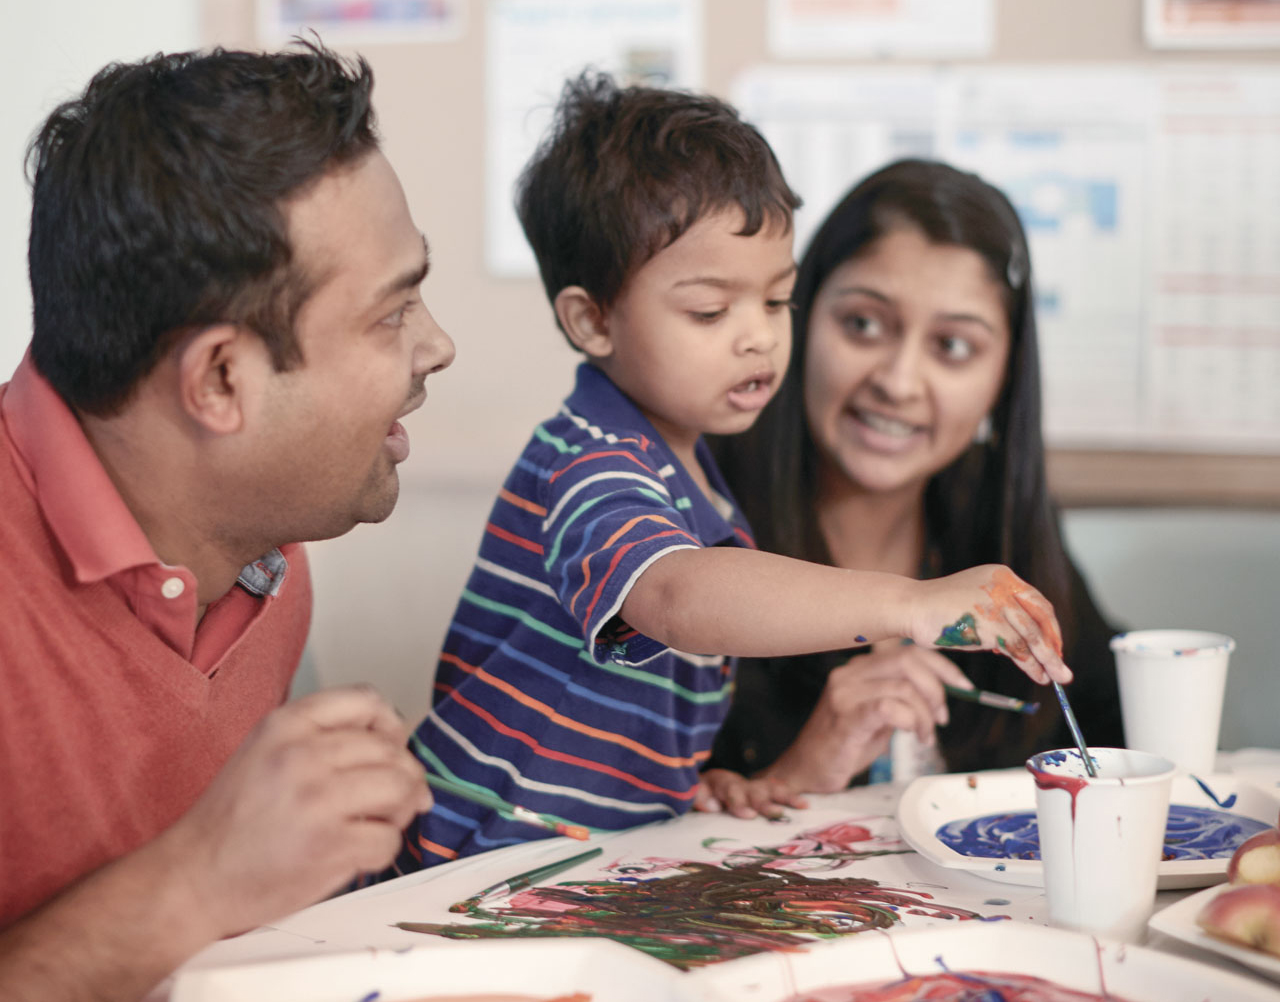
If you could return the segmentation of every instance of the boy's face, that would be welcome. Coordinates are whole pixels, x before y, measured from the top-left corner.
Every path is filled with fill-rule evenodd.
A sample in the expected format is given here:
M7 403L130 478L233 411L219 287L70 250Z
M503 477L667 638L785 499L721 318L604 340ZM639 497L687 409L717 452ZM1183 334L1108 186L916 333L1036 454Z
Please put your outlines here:
M697 438L703 433L732 434L748 430L779 386L789 360L791 344L791 294L795 278L792 233L767 226L752 236L740 236L744 214L736 208L704 217L679 238L637 269L603 319L610 351L595 361L641 410L682 460L690 463Z

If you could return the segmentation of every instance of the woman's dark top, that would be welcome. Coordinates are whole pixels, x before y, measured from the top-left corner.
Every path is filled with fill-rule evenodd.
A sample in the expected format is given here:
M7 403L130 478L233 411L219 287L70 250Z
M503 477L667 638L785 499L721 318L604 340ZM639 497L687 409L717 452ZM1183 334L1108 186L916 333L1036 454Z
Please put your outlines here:
M1051 688L1036 684L1006 658L986 652L945 651L978 688L1040 702L1036 715L1015 713L957 699L949 700L950 723L938 730L939 746L949 771L960 772L1018 766L1036 752L1075 745ZM731 710L715 741L707 768L725 768L749 775L773 763L794 740L819 699L830 671L871 648L866 647L804 656L740 660ZM1079 573L1071 566L1071 594L1077 625L1063 657L1076 679L1066 690L1086 742L1097 747L1124 747L1123 734L1114 659L1107 642L1119 631L1105 622ZM866 781L863 773L853 783Z

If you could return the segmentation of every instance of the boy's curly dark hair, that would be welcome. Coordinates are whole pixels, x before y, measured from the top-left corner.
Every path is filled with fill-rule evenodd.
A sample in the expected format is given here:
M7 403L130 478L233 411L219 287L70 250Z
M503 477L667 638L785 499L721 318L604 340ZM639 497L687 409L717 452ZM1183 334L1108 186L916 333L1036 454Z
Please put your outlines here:
M773 152L761 134L725 102L708 95L644 86L619 87L609 75L588 71L565 84L551 128L518 180L516 205L521 224L535 254L546 293L552 302L565 286L582 286L601 309L610 307L633 272L706 215L737 205L745 215L741 235L751 236L767 225L789 230L799 199L786 183Z

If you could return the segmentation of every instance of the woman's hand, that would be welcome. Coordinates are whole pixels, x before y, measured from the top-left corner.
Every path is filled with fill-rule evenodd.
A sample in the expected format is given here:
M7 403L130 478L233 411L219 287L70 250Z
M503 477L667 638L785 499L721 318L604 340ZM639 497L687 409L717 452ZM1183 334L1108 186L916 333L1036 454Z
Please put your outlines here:
M1036 682L1070 682L1073 675L1062 659L1062 634L1051 604L1039 591L1002 565L983 565L940 578L917 582L919 589L911 618L911 638L921 645L969 650L990 650L1008 657Z
M935 650L895 643L853 659L831 672L814 710L792 745L757 778L782 783L785 789L800 792L823 793L839 791L887 750L893 730L912 731L925 744L935 743L934 726L949 721L944 684L971 689L971 683L955 664Z

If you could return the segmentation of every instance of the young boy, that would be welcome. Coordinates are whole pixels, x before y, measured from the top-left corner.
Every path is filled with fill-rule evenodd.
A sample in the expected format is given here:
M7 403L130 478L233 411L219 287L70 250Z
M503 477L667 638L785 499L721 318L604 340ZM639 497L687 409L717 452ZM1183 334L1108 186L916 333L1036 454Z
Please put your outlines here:
M619 88L606 76L585 76L566 85L553 128L520 178L517 208L562 332L587 357L559 414L538 426L499 494L439 660L433 707L411 742L429 771L510 803L594 829L617 829L681 814L693 803L702 764L728 706L733 670L725 655L778 655L841 648L896 635L924 644L1003 648L1037 680L1071 678L1056 651L1058 629L1047 601L1003 567L983 567L931 582L820 566L758 551L700 436L741 432L751 425L782 379L789 357L793 210L798 204L762 136L715 98L650 88ZM538 829L439 790L435 808L411 824L397 867L405 871L537 836Z

